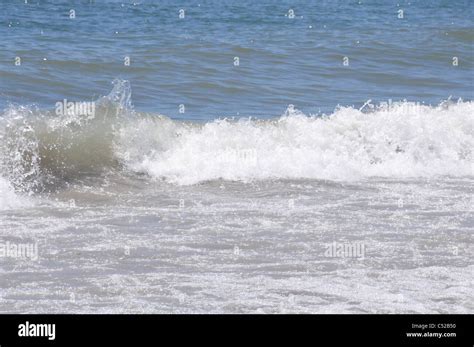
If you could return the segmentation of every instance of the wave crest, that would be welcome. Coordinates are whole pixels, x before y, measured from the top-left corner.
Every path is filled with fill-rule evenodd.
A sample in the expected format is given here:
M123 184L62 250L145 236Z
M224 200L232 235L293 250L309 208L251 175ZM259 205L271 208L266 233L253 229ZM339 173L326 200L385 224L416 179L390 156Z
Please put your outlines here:
M130 84L126 81L116 80L110 94L96 101L94 116L74 113L58 117L51 111L42 111L33 107L11 106L3 114L0 120L0 173L16 190L28 192L46 190L83 175L95 175L111 169L138 172L176 184L190 184L219 179L247 181L269 179L309 179L354 180L376 176L389 178L449 176L472 176L473 122L474 102L446 102L434 107L405 102L375 106L367 103L364 110L341 106L328 116L308 116L290 106L281 117L269 120L242 119L238 120L219 119L204 124L172 120L164 116L136 112L132 109Z
M58 186L78 176L99 173L103 170L119 165L113 147L116 129L122 120L130 117L133 112L130 99L131 95L129 83L125 81L116 80L110 94L95 101L94 114L88 114L69 112L59 116L52 111L41 110L35 107L17 106L12 105L4 111L0 120L0 172L18 191L27 192L48 190Z
M343 180L352 180L374 176L387 177L430 177L438 175L463 176L472 175L472 149L474 144L472 126L474 103L461 101L450 105L444 104L434 107L403 102L375 107L368 113L350 107L340 108L328 117L307 116L291 107L280 118L266 121L242 119L238 121L218 120L201 125L192 125L168 120L138 119L121 130L119 151L130 169L179 184L191 184L214 179L240 180L297 178Z

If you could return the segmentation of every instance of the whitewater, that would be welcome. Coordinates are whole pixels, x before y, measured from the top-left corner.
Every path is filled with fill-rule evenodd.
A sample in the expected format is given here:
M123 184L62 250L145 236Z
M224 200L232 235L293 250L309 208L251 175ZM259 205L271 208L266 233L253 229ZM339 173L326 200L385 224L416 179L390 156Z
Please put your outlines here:
M306 115L290 104L280 117L265 119L247 117L218 119L210 121L185 121L134 110L131 85L126 80L114 80L111 93L95 100L95 114L70 113L59 116L53 110L30 105L8 105L0 115L0 235L2 242L38 244L38 260L2 258L0 293L1 312L69 312L137 313L236 312L265 313L288 312L333 313L473 313L473 219L472 206L474 133L473 128L474 102L449 99L438 105L425 105L402 100L383 104L367 103L361 108L339 106L330 114ZM327 255L332 245L353 246L365 250L363 255Z

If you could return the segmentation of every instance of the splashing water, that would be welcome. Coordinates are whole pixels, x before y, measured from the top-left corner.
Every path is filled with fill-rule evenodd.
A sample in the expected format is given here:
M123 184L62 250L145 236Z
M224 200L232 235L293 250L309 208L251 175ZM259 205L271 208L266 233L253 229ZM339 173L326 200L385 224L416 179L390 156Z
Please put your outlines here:
M461 101L434 107L405 102L368 108L367 112L348 107L340 107L331 115L307 116L290 106L280 118L269 120L240 119L236 120L223 119L205 123L174 121L164 116L136 112L132 109L130 84L126 81L116 80L111 94L96 101L95 115L71 114L59 117L50 112L27 107L9 107L1 118L2 147L1 151L2 175L17 189L24 192L39 191L60 185L82 175L101 174L108 170L122 170L145 173L151 177L178 184L190 184L219 179L248 182L254 180L277 179L322 179L351 181L371 177L395 178L448 176L459 177L472 175L472 149L474 145L473 127L474 103Z

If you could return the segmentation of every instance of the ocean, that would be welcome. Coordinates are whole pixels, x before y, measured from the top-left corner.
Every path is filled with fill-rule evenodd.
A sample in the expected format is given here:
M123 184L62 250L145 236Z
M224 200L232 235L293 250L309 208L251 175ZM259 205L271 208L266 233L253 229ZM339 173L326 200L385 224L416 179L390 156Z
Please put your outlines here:
M473 163L474 131L474 2L469 0L329 1L226 1L4 0L0 2L0 313L474 313Z

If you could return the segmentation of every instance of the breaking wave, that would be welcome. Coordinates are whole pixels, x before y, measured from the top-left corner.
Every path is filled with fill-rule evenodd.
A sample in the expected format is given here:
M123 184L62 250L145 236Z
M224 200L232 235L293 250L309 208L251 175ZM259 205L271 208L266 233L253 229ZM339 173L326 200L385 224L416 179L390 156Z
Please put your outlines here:
M149 118L135 119L120 130L118 153L129 169L180 184L193 184L204 181L219 179L248 181L258 179L306 178L310 179L353 180L370 177L431 177L440 175L459 176L472 176L474 102L461 102L447 103L434 107L405 102L375 106L367 112L349 107L340 108L328 116L307 116L290 106L281 118L270 120L217 120L201 125L181 123L162 118Z
M128 82L116 80L110 94L96 101L95 114L69 113L59 116L53 111L42 111L35 107L17 106L9 106L0 118L0 172L18 192L34 192L48 190L66 183L79 176L99 174L106 170L116 167L119 163L114 152L113 146L116 130L121 121L133 113L130 101L131 92Z
M350 107L339 107L332 115L308 116L290 106L280 118L267 120L245 119L233 120L223 119L202 123L176 121L160 115L135 112L132 107L130 84L126 81L115 80L111 94L97 100L94 116L77 113L58 116L52 111L43 111L33 107L11 106L5 110L0 118L0 144L1 204L5 204L13 188L18 192L28 193L54 189L84 175L98 175L106 171L131 171L176 184L192 184L218 179L246 181L272 179L309 179L354 180L371 177L396 177L471 176L474 143L473 128L474 102L448 101L435 107L406 102L381 105L368 105L363 111Z

